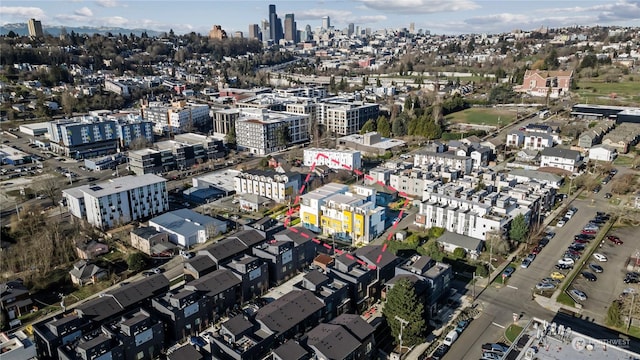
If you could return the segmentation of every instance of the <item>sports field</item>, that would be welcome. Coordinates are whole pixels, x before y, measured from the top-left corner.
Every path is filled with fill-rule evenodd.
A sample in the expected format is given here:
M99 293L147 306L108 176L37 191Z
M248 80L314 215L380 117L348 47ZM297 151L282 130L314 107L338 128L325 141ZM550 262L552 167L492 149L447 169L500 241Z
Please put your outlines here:
M490 108L471 108L465 110L450 114L445 117L445 120L449 123L465 123L477 125L483 125L496 126L500 125L503 126L515 120L516 112L510 110Z
M594 79L589 79L579 80L578 84L579 88L575 91L580 97L579 101L583 103L600 104L610 104L633 105L637 106L640 102L640 77L626 77L619 82L604 82L604 80L598 81Z

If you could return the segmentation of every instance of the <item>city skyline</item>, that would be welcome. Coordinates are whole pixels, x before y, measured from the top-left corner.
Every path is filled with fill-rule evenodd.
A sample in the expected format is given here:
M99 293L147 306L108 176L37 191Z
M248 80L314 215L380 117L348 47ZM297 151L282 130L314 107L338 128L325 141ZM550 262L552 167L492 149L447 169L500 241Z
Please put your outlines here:
M277 1L190 1L172 2L159 0L155 1L83 0L55 1L27 1L5 0L0 8L0 21L4 24L21 22L26 24L31 17L40 20L44 26L96 26L146 29L158 31L168 31L172 29L177 33L197 32L206 35L214 24L218 24L230 34L240 30L247 36L249 24L260 24L263 19L269 21L269 4L276 5L279 20L284 20L286 14L294 14L298 29L304 29L307 24L314 30L321 27L323 17L329 16L333 27L340 30L345 29L352 23L361 28L409 28L410 23L415 23L415 29L423 29L440 34L477 33L493 33L506 32L516 29L531 30L543 27L561 27L578 25L625 26L637 26L640 21L640 0L592 0L578 4L574 1L536 2L469 0L399 0L391 2L386 0L319 1L309 2Z

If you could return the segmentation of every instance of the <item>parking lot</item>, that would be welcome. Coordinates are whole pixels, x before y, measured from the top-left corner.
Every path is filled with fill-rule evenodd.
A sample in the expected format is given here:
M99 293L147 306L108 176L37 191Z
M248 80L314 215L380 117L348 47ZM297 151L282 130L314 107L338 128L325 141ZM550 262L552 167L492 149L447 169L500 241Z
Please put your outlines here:
M598 280L591 282L584 278L580 273L585 270L580 269L572 284L568 289L576 288L585 292L589 298L585 301L581 302L583 309L583 314L591 318L600 323L604 322L608 308L614 300L618 298L624 289L630 287L634 288L638 291L638 284L625 284L623 281L625 274L628 272L625 266L629 257L640 250L632 240L636 238L637 229L630 227L623 228L614 228L607 235L617 235L624 243L620 245L616 245L605 239L601 247L595 251L604 254L607 258L607 262L600 262L592 257L588 259L584 259L584 268L588 267L589 263L595 263L602 266L604 272L595 274ZM596 247L600 244L594 244Z

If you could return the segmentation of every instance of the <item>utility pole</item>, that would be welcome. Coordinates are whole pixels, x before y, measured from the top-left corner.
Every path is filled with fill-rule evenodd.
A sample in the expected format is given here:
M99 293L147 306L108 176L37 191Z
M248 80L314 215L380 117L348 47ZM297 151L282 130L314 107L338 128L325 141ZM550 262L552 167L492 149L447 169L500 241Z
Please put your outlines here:
M627 327L627 332L629 331L632 321L632 315L635 299L635 293L636 292L632 293L632 300L629 312L629 321Z
M400 342L400 359L402 359L402 354L403 354L402 350L403 346L402 345L403 341L402 337L403 333L403 330L404 326L408 325L408 321L396 315L394 318L398 321L400 322L400 327L401 325L399 338Z
M473 287L472 298L474 302L476 298L476 273L474 270L473 275L473 280L472 278Z

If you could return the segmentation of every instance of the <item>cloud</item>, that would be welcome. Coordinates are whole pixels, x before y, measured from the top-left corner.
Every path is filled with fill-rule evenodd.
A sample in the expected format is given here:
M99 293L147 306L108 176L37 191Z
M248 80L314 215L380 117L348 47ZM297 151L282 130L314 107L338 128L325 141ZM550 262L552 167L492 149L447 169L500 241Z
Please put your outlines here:
M316 8L307 10L299 11L295 12L296 20L319 20L325 16L329 16L332 24L338 24L345 25L349 23L374 23L384 21L388 18L384 15L356 15L352 12L347 10L323 9Z
M46 18L45 12L41 8L37 7L20 7L4 6L0 6L0 14L2 14L2 23L20 22L24 22L31 18L42 20Z
M100 19L101 23L107 26L120 27L124 27L131 23L129 20L123 17L119 16L110 16L112 17L107 17Z
M365 6L370 9L382 11L389 13L408 14L427 14L445 12L452 12L477 9L480 6L472 0L385 0L355 0L360 2Z
M116 0L96 0L96 4L101 7L111 8L121 6L121 4Z
M87 17L91 17L93 16L93 12L88 7L84 7L75 11L74 12L75 15Z

